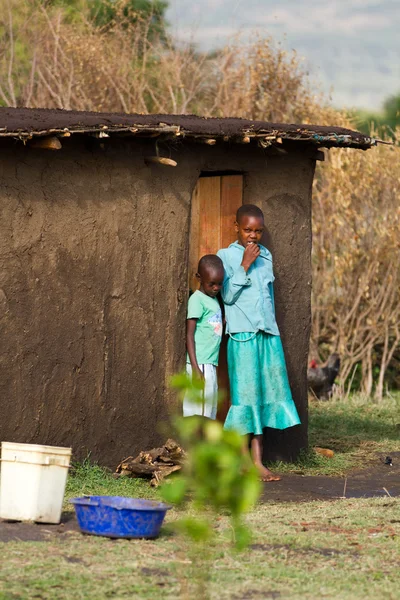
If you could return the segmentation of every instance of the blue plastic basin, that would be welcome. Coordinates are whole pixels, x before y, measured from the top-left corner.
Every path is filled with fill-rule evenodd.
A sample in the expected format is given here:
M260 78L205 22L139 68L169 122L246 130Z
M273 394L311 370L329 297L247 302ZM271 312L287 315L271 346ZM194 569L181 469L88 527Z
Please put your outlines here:
M153 538L157 537L167 510L171 507L163 503L142 499L108 496L87 496L69 500L74 506L79 527L83 533L114 538Z

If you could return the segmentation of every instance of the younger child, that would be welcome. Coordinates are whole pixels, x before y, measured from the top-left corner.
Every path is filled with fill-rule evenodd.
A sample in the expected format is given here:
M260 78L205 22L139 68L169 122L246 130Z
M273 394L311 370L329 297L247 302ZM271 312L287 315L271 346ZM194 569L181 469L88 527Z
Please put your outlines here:
M273 286L274 279L271 253L260 243L264 230L264 217L262 212L256 205L242 205L237 212L235 226L238 240L218 253L223 262L225 273L222 295L225 307L226 328L229 335L227 350L228 369L231 395L231 404L225 424L225 429L233 429L244 435L250 434L252 457L263 481L275 481L281 479L265 468L262 462L263 444L263 429L267 427L278 429L284 429L300 423L289 385L281 340L275 317Z
M197 404L185 398L183 405L183 416L201 415L215 420L217 409L217 393L218 389L216 367L218 363L219 350L223 331L221 308L216 297L222 287L224 278L224 269L221 259L214 255L204 255L199 262L196 276L200 282L200 288L189 297L187 317L187 374L204 380L204 396L203 405Z

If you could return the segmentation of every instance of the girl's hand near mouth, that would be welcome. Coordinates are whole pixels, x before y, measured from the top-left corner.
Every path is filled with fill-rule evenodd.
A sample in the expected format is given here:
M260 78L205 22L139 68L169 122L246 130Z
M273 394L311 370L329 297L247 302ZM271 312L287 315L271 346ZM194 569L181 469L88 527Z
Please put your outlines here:
M248 243L245 249L241 265L242 265L246 273L252 264L253 264L260 254L260 250L259 245L255 242L248 242Z

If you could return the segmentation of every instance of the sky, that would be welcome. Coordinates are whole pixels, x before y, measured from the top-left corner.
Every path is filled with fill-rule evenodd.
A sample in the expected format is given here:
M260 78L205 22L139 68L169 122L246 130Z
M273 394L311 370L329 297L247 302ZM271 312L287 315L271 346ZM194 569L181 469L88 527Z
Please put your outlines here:
M169 0L167 18L177 38L194 41L201 50L210 50L222 46L233 35L240 33L244 41L249 40L254 32L271 36L289 50L295 49L304 62L304 67L310 74L312 80L331 97L334 106L379 111L388 95L400 94L400 0L267 0Z

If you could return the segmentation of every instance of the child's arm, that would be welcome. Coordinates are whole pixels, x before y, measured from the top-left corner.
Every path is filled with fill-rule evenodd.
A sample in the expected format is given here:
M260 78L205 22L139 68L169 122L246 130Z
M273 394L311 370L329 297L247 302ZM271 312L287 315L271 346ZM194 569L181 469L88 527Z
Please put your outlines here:
M204 375L199 366L197 361L196 354L194 334L196 329L197 319L195 318L187 318L186 340L187 350L192 368L193 376L197 376L198 378L203 379Z
M223 261L225 271L225 275L223 287L221 293L224 303L230 305L234 304L240 295L244 288L251 285L251 280L247 275L247 271L259 255L260 251L258 245L251 244L245 249L242 262L240 266L234 270L227 262L226 257L223 252L217 254Z
M228 305L231 305L235 303L240 295L244 287L252 285L250 280L241 266L239 269L235 272L231 276L227 275L224 281L223 287L221 293L224 303Z

